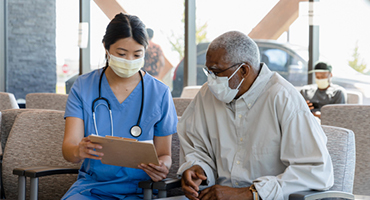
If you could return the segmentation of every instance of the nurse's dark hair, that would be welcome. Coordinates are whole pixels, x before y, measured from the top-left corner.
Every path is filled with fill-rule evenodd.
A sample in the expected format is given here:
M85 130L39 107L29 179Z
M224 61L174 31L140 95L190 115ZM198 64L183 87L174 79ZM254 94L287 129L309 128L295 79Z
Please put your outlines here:
M111 45L118 41L118 40L131 37L138 43L144 46L145 50L147 48L148 44L148 37L145 25L144 24L137 16L120 13L114 17L108 25L106 29L106 31L102 41L104 44L105 49L109 50Z

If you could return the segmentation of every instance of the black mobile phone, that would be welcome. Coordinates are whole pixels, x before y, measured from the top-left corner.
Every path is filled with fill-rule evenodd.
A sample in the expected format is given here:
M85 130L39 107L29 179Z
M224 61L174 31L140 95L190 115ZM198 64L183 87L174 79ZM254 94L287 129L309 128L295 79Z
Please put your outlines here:
M319 103L317 102L311 102L313 107L316 109L317 108L319 108Z

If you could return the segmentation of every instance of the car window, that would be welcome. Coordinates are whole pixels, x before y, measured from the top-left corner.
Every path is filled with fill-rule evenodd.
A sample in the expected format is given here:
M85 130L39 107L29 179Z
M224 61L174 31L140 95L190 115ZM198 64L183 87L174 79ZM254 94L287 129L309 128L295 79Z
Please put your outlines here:
M288 58L288 54L284 51L279 49L267 48L261 48L260 51L261 58L261 62L263 62L268 66L271 71L275 71L277 72L286 79L288 78L288 70L286 66L287 66Z
M299 58L293 54L289 54L286 50L274 48L269 48L263 47L265 48L260 48L261 56L261 62L264 62L268 66L270 70L278 72L281 76L287 80L295 86L302 86L307 84L307 68L303 62Z
M307 66L299 59L295 56L290 56L290 63L288 67L288 75L289 73L287 80L295 86L303 86L307 84L308 83Z

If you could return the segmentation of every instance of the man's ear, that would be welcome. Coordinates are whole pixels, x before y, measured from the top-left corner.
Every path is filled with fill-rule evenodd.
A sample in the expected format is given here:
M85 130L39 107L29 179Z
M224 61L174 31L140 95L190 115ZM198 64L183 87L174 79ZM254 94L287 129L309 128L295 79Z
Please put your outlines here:
M252 69L250 65L246 63L242 63L244 64L242 65L240 70L242 74L243 77L247 77L251 72Z
M330 72L329 74L329 78L332 78L332 73Z

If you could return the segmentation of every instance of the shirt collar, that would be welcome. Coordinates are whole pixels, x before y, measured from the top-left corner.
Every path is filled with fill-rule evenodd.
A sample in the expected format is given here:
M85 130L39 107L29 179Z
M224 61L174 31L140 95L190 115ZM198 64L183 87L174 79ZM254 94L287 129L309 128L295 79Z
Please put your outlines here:
M247 91L237 100L241 99L239 100L243 99L249 109L253 106L257 99L260 95L266 85L274 73L270 71L268 67L263 63L261 63L261 69L257 77L248 91Z

